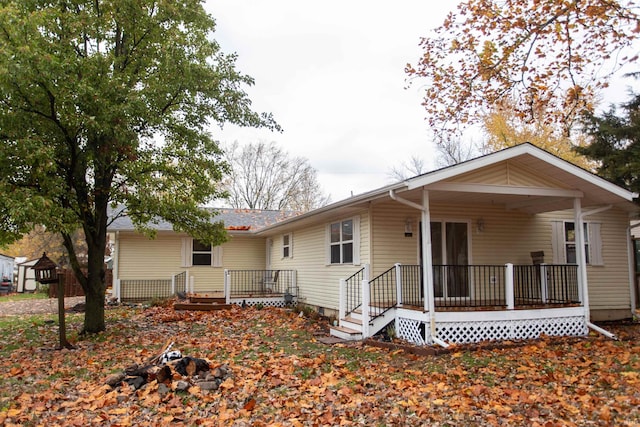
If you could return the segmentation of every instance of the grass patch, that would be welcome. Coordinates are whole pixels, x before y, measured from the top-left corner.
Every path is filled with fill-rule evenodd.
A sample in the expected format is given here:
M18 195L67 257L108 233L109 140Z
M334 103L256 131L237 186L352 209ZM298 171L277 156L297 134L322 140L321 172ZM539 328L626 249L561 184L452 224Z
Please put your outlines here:
M44 293L37 292L35 293L14 293L6 295L0 296L0 303L20 301L38 299L47 299L48 295Z

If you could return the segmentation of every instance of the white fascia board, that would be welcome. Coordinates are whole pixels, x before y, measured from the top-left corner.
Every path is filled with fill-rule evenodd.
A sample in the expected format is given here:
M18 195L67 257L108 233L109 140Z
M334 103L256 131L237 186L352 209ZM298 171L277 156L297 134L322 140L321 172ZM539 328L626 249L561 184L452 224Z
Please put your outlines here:
M582 198L585 194L581 191L556 188L528 187L497 185L479 184L457 183L438 182L427 186L429 190L453 192L483 193L492 194L518 195L531 196L573 198L577 197Z

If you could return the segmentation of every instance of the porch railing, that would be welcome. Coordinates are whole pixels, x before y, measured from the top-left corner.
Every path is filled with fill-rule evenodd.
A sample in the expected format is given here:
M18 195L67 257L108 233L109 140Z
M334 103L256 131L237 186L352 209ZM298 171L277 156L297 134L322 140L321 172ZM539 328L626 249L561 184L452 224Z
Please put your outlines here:
M288 294L297 297L296 270L225 270L225 293L232 297L243 296L252 296L283 295Z
M507 310L534 306L580 305L577 265L514 265L501 265L433 265L434 297L436 310L479 309ZM396 265L370 281L365 280L363 269L348 278L348 291L342 294L341 302L348 298L344 305L349 307L346 314L361 304L369 307L368 313L363 313L372 320L397 304L420 307L425 306L422 272L420 265ZM358 288L363 280L369 291L360 298L360 292Z
M434 295L436 308L443 307L466 307L470 308L485 307L503 307L507 306L505 283L506 267L502 265L433 265Z
M547 304L580 304L578 281L578 271L576 265L562 265L540 264L538 265L517 265L513 267L514 275L514 297L516 305Z

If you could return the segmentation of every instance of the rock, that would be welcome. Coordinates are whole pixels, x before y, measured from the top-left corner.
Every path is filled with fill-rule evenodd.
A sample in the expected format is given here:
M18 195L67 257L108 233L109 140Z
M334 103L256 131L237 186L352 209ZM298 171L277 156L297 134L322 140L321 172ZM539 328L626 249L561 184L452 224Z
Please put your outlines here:
M144 377L140 376L136 376L134 377L126 377L124 381L136 390L140 388L146 383L146 379Z
M121 384L125 377L125 374L122 372L118 373L117 373L109 375L106 380L105 383L110 386L115 388Z
M166 384L162 383L158 385L158 394L161 396L163 396L169 393L172 390Z
M187 391L190 385L187 381L178 380L180 381L175 382L175 390L178 391Z
M196 384L200 387L201 390L217 390L219 387L219 383L216 381L203 381Z

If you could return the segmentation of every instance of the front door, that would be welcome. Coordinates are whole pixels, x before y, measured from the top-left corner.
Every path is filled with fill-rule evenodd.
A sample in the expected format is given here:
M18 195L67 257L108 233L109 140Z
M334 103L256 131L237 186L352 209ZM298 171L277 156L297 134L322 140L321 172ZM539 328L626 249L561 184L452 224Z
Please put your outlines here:
M432 260L434 271L434 289L436 298L464 298L469 297L469 282L468 271L469 259L468 226L465 222L431 222Z

